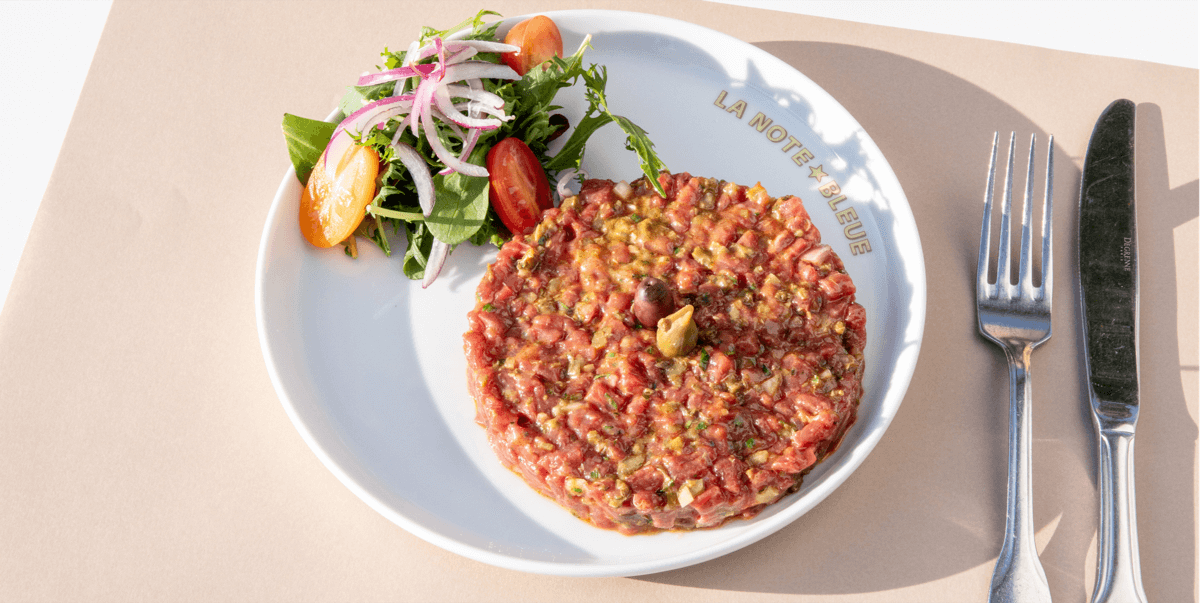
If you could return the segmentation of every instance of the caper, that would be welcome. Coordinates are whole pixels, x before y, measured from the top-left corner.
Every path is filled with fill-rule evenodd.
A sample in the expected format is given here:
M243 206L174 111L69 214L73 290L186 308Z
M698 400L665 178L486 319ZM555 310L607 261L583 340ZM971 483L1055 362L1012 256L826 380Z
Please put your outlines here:
M694 308L689 304L672 314L660 320L657 325L656 342L658 348L666 357L677 357L682 356L690 352L696 344L698 339L698 329L693 319Z
M645 277L638 286L632 306L632 310L639 323L646 328L654 328L660 320L670 314L674 309L670 293L665 282L655 277Z

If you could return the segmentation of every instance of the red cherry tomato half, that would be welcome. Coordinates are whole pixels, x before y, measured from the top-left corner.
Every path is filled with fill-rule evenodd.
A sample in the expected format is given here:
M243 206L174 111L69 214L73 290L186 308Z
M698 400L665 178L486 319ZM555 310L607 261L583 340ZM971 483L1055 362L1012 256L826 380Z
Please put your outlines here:
M563 57L563 45L560 31L550 18L543 16L536 16L516 24L507 34L503 42L520 47L518 52L502 54L502 60L519 75L523 76L532 68L541 64L553 56Z
M543 211L552 207L549 185L541 165L529 147L520 138L510 137L499 142L489 150L486 160L486 166L489 172L489 199L504 225L516 236L537 225Z

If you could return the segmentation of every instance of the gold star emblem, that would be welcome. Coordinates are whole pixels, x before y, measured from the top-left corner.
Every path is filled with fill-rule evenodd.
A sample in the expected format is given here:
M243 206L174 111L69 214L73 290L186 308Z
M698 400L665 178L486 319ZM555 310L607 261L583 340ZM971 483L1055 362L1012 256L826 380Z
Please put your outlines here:
M822 179L828 176L823 170L823 165L818 165L820 166L810 167L810 173L809 177L817 180L818 184L820 183Z

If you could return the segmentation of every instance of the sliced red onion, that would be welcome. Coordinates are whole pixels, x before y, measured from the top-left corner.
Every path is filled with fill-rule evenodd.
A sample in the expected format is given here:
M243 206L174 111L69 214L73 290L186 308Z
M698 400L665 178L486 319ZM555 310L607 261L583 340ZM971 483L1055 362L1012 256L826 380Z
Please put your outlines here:
M411 63L415 63L430 57L436 54L436 49L433 44L428 44L406 54L406 62Z
M458 51L446 59L446 64L457 64L465 61L473 57L478 54L477 50L468 47Z
M485 167L461 161L445 148L438 136L432 118L432 112L427 110L421 112L420 118L427 140L438 159L449 168L469 176L482 177L488 177L488 172Z
M474 101L487 108L492 108L497 110L502 109L505 105L504 99L500 96L482 89L481 85L478 80L468 80L475 84L466 86L454 84L450 84L446 86L448 93L451 98L463 98Z
M434 100L436 106L446 119L461 126L475 129L488 130L499 128L503 122L499 119L481 119L471 117L460 112L455 107L446 86L438 86L434 91Z
M404 64L408 65L414 65L418 60L415 56L420 50L419 42L415 40L410 43L410 44L405 55L406 59Z
M364 75L360 77L357 83L358 86L367 86L418 76L424 77L429 75L436 67L437 65L427 64L421 65L405 66L377 73Z
M463 48L471 48L479 52L485 52L502 53L519 51L519 47L494 41L480 40L466 40L454 39L456 35L465 35L460 32L442 40L443 45L452 50L459 50ZM436 54L435 42L426 45L414 51L408 53L405 57L412 57L413 62L422 60Z
M348 116L339 123L324 153L326 162L332 153L336 157L340 157L342 152L353 142L348 135L351 127L357 133L365 132L376 125L385 122L395 116L411 111L413 106L413 96L403 96L389 97L368 103Z
M500 42L484 40L446 40L447 46L463 46L472 48L479 52L505 53L516 52L520 50L520 47Z
M410 78L403 78L396 81L396 85L393 94L398 95L403 94L406 89ZM418 41L414 40L408 48L405 57L412 57L419 49ZM415 60L406 60L405 65L410 66L415 65Z
M435 238L433 242L430 254L425 269L425 273L422 284L422 288L426 288L433 283L440 273L444 265L449 253L449 245Z
M459 111L466 111L468 115L478 118L485 114L490 115L503 121L509 121L515 118L508 115L501 109L495 108L476 101L466 101L468 102L454 103L453 107Z
M572 168L562 171L559 177L556 186L556 190L561 201L575 194L571 192L568 187L568 183L577 176L581 175L586 179L588 175L584 171Z
M476 129L468 129L466 137L463 142L463 148L459 156L465 160L469 158L475 147L480 137L480 130ZM483 85L481 81L477 79L467 80L467 85L466 90L470 93L481 93L493 96L500 100L500 105L503 106L503 100L494 94L488 93L483 89ZM478 118L484 109L491 109L478 102L469 102L467 107L468 115L473 118ZM464 88L461 86L450 86L448 87L456 90ZM439 173L445 174L451 171L448 167ZM499 116L504 117L503 112L497 109Z
M440 79L446 68L446 49L441 38L437 36L434 40L434 44L438 58L434 72L429 75L431 76Z
M422 80L414 93L413 106L412 111L406 119L401 125L401 127L409 127L415 137L419 138L420 134L419 128L422 115L428 113L432 103L433 94L438 84L434 79L431 78Z
M454 83L469 79L481 79L485 78L513 80L520 79L519 75L506 65L481 62L470 62L448 66L442 82L446 84Z
M402 142L393 142L392 147L396 158L400 160L412 177L416 188L420 205L425 216L429 216L436 201L433 180L426 162L419 152L412 147Z

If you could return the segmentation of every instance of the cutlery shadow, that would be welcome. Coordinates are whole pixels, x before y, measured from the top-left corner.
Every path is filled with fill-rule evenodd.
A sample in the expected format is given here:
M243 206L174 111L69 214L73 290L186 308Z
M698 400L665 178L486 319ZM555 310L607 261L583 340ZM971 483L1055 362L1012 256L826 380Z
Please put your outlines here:
M977 597L985 598L988 577L997 557L1005 523L1008 367L998 349L978 335L973 285L989 145L994 131L1037 134L1042 149L1049 133L994 94L943 70L898 55L838 43L762 42L755 45L790 64L833 95L862 124L899 176L920 231L928 279L927 319L921 355L905 401L883 440L868 459L832 496L786 528L746 549L705 564L642 577L637 580L735 591L814 594L868 593L925 583L969 571L981 574ZM1056 304L1054 337L1034 354L1034 501L1037 541L1055 599L1085 600L1095 573L1095 445L1079 353L1076 220L1083 149L1057 147L1054 178L1057 220L1055 224ZM1155 464L1155 475L1145 474L1138 484L1141 517L1178 517L1142 531L1142 569L1148 592L1158 600L1186 600L1195 574L1195 527L1191 514L1196 424L1189 418L1178 374L1178 345L1175 345L1178 308L1173 283L1143 281L1143 398L1155 403L1145 413L1140 430L1139 465ZM1196 216L1196 182L1165 193L1164 178L1141 178L1139 187L1171 205L1140 219L1146 262L1175 263L1170 232ZM1161 121L1155 128L1141 128L1142 121L1153 121L1152 110L1139 117L1139 128L1157 140L1139 140L1139 165L1166 166ZM753 70L747 83L771 90Z

